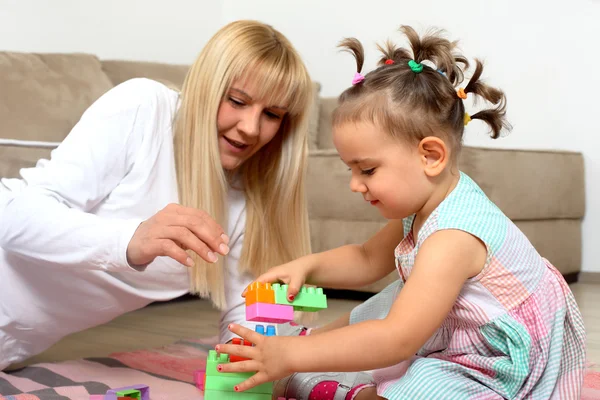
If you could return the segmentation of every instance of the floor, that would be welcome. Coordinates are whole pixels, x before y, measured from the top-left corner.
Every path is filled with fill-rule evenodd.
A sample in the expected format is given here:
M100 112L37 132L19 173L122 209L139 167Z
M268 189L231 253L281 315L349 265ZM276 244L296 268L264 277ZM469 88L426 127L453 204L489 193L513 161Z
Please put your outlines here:
M106 324L69 336L45 352L16 367L39 362L57 361L77 358L105 356L113 352L130 351L138 349L155 347L171 343L181 338L215 336L218 332L218 311L214 310L208 302L203 300L189 300L163 304L156 304L120 317ZM600 363L600 285L577 283L571 286L582 312L587 332L589 360ZM324 324L351 310L359 301L330 299L327 310L320 313L317 320L312 324ZM596 365L591 368L600 372L600 367Z

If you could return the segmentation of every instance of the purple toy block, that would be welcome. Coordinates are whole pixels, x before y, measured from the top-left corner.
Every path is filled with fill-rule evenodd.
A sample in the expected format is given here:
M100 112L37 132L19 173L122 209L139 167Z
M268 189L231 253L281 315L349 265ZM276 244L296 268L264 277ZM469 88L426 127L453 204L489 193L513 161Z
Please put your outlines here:
M272 304L264 303L255 303L246 307L246 321L275 323L283 323L293 321L294 312L293 310L293 306L289 305Z
M111 389L107 391L106 395L104 396L104 400L117 400L117 393L130 390L136 390L140 392L141 396L141 400L150 400L149 386L141 384L136 384L138 385L134 385L115 389Z

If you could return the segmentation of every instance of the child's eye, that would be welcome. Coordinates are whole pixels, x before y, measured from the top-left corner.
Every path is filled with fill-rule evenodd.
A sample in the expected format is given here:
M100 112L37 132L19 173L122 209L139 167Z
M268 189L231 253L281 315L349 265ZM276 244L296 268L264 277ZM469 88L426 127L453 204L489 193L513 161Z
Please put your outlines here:
M361 169L361 174L366 175L373 175L373 174L375 170L375 168L370 168L372 169L362 170Z

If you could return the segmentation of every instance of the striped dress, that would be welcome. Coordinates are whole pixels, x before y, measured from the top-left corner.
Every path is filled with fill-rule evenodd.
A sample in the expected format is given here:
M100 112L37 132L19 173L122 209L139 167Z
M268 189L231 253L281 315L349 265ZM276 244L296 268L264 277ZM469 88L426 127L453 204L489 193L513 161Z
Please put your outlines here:
M423 242L434 232L445 229L453 229L465 231L480 239L488 248L488 257L482 272L466 282L454 306L442 325L413 358L391 367L373 371L379 395L389 399L556 399L567 400L579 398L584 375L585 361L585 334L582 318L572 293L559 272L546 260L540 256L525 236L486 196L473 180L462 172L457 186L424 223L415 243L411 229L414 216L407 218L404 222L405 237L395 250L396 264L401 278L352 312L351 324L362 320L385 317L394 299L411 273L416 256Z

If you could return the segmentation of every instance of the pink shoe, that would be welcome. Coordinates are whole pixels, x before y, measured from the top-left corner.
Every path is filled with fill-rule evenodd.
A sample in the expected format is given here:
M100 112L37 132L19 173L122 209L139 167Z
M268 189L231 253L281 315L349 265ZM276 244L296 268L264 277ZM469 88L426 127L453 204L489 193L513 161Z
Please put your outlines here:
M333 381L339 384L333 398L335 400L345 400L348 393L354 388L360 385L367 385L372 386L374 382L370 373L362 372L342 372L340 373L295 373L275 383L273 393L273 398L283 397L287 399L294 398L297 400L308 400L311 393L317 384L326 381Z

